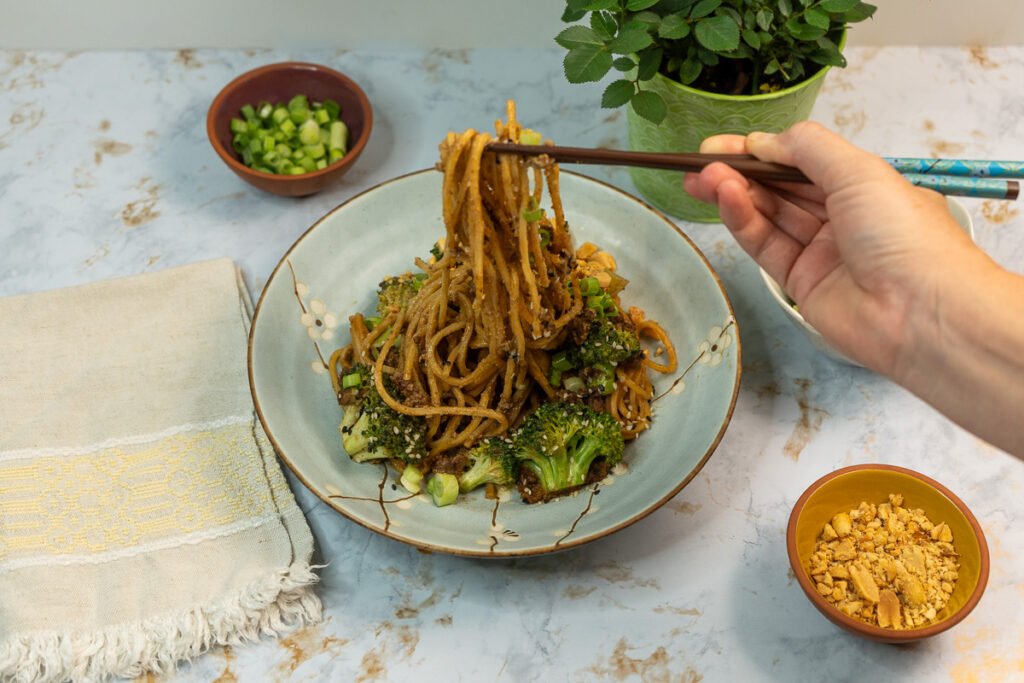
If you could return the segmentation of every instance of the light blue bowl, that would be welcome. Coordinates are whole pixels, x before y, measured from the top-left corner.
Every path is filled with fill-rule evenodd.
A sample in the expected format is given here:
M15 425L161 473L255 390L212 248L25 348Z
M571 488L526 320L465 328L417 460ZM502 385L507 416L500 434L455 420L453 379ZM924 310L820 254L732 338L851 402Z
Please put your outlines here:
M620 530L646 516L675 495L697 474L724 435L738 394L741 372L739 335L731 305L716 274L694 244L661 214L617 189L584 176L562 172L561 193L577 244L591 240L612 253L618 261L618 272L630 280L623 303L640 306L667 329L679 352L679 371L673 376L659 376L653 428L626 447L625 470L573 495L539 505L524 505L514 493L497 501L486 499L480 490L461 497L456 505L436 509L425 495L411 496L397 483L397 475L380 464L353 464L341 447L338 426L341 416L324 364L334 349L348 342L347 316L373 310L377 285L386 275L404 272L444 233L440 207L441 173L429 169L391 180L349 200L320 219L289 249L268 280L257 306L249 340L249 380L259 419L282 459L308 488L338 512L372 530L423 549L470 556L503 557L539 554L576 546Z

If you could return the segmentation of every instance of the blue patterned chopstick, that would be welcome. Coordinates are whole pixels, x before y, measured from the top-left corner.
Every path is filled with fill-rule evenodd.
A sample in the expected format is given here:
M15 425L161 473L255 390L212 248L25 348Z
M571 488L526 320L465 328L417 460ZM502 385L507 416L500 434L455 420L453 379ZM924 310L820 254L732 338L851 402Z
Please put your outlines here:
M914 185L936 191L943 195L993 199L1016 199L1019 193L1019 182L1015 180L1006 180L991 178L969 177L963 177L951 175L931 175L916 173L903 173L904 177Z
M1024 178L1024 161L975 160L949 159L886 157L886 161L898 171L907 174L921 174L987 178Z

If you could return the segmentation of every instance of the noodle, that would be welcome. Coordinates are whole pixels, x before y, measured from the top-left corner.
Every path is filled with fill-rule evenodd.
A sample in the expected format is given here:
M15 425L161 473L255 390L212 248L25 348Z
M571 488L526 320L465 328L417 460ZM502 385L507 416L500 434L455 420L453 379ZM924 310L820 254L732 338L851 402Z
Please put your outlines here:
M372 368L374 387L386 405L399 413L426 418L429 458L434 459L472 445L484 437L505 434L541 402L565 399L566 391L549 381L553 352L574 344L573 331L589 320L580 283L588 268L614 272L614 259L590 245L574 252L560 197L558 167L545 157L534 159L486 152L486 145L493 140L518 143L523 130L515 117L514 102L507 102L507 122L497 122L496 136L472 130L449 134L441 144L439 168L443 171L442 210L446 229L442 254L428 263L416 260L426 279L403 310L389 309L372 327L361 313L350 317L351 343L330 355L329 364L333 388L340 397L342 376L357 363ZM654 361L650 352L614 367L614 390L587 400L595 408L609 413L619 421L624 438L633 439L650 426L653 388L648 372L671 373L677 368L676 352L664 329L634 308L624 312L614 294L615 314L641 338L660 346L665 361ZM553 208L550 215L538 210L545 184ZM401 380L403 388L397 396L385 377Z

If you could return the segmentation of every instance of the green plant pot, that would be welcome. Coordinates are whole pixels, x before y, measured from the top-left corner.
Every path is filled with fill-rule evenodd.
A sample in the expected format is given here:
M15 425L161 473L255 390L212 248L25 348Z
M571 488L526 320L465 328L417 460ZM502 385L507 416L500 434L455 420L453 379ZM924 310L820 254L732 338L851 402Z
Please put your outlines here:
M797 122L808 118L829 67L825 67L806 80L790 88L763 95L734 96L706 92L685 86L659 73L653 79L640 83L641 88L651 90L661 95L667 104L667 116L659 126L637 115L631 107L627 108L630 148L637 151L664 152L697 152L701 142L710 135L727 133L744 134L754 131L780 132ZM678 172L631 168L631 176L639 192L653 205L665 212L688 221L701 222L720 222L717 209L686 194L682 187L682 173Z

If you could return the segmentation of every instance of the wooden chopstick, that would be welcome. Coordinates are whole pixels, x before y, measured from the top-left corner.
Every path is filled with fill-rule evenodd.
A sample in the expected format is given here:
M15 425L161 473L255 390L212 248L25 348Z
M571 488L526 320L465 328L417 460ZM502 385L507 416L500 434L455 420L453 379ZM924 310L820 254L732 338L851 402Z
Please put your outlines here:
M751 180L775 182L811 183L809 179L797 168L775 163L762 161L750 155L738 154L664 153L543 145L527 145L493 142L486 147L489 151L529 156L545 155L558 163L568 163L629 166L697 173L712 162L723 162ZM922 173L925 168L922 164L899 166L894 159L889 162L912 183L946 195L1003 199L1017 199L1020 189L1019 182L1001 177L970 177L958 174ZM956 160L931 160L936 162L931 168L936 170L954 167ZM972 161L972 165L985 162Z

